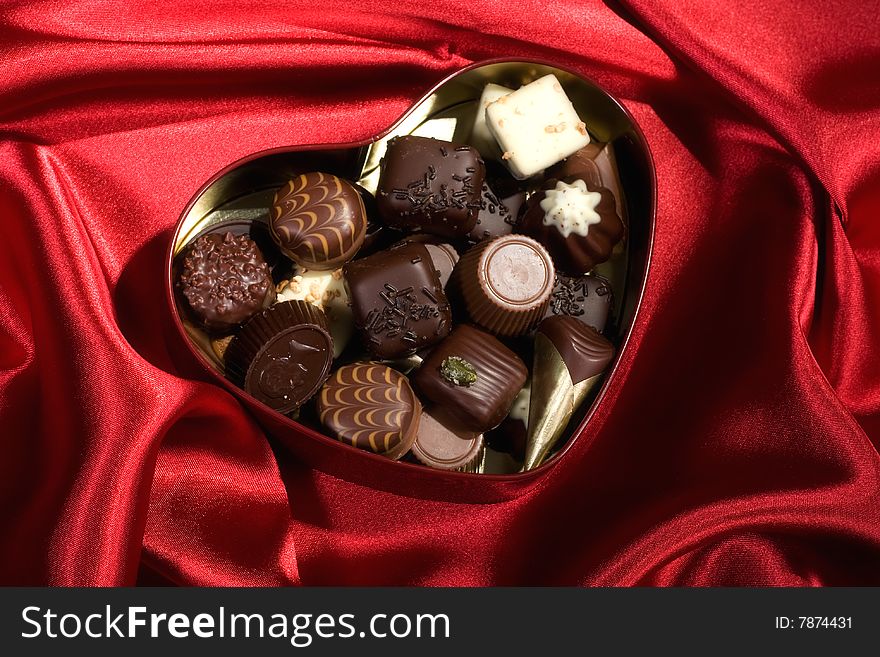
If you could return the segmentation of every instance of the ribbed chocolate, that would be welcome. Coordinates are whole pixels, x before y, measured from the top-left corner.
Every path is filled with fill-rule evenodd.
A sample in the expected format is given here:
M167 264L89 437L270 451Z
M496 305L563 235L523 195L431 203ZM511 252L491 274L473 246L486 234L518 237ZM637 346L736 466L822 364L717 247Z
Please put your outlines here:
M320 421L337 439L358 448L381 454L392 459L398 459L410 449L418 431L422 409L406 377L381 363L368 362L351 364L339 368L324 385L318 398L318 409Z
M282 251L299 265L310 269L325 270L335 269L352 258L363 244L367 229L367 219L363 201L360 194L350 183L331 174L312 172L302 174L290 181L276 193L270 215L270 224L273 237Z
M226 374L231 380L257 399L281 413L289 413L313 396L327 377L333 357L333 345L324 313L309 303L302 301L287 301L275 305L251 319L231 341L225 353Z
M497 426L507 414L512 402L525 383L527 370L521 359L497 339L481 330L468 325L461 325L429 353L420 367L412 376L413 384L421 395L432 402L465 428L482 433ZM476 379L467 386L454 383L455 378L443 374L448 368L450 356L466 362L476 374Z
M433 409L423 411L415 442L412 447L412 453L419 462L430 467L447 470L465 471L473 468L480 455L483 444L483 438L481 434L458 427L453 420L449 419L439 410Z
M593 328L570 316L556 316L543 320L537 331L547 337L559 353L567 367L573 383L577 384L604 371L614 356L614 346Z
M543 317L551 298L554 283L555 269L549 254L537 241L522 235L506 235L477 245L461 257L454 274L467 310L474 322L496 334L504 336L517 336L529 332Z

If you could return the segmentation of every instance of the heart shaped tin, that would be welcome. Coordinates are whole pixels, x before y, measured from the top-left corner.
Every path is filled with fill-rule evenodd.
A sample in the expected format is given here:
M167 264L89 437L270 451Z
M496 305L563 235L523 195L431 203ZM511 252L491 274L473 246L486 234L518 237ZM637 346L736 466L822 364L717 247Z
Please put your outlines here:
M283 445L302 463L345 480L398 494L431 499L481 503L511 499L537 484L566 454L575 443L590 439L589 420L603 401L608 382L618 375L617 367L637 317L650 263L656 207L656 178L652 158L644 135L623 105L595 83L574 72L546 62L517 60L493 60L477 63L452 74L429 91L386 131L371 139L349 144L295 145L271 149L245 157L220 171L197 192L181 214L168 249L165 268L166 298L183 348L197 363L206 378L235 394L271 437ZM568 438L548 461L533 470L509 474L475 473L438 470L386 458L348 446L269 408L228 381L206 334L191 324L174 286L177 256L197 236L218 225L233 222L260 244L274 192L294 175L307 171L324 171L358 183L371 192L376 192L380 161L391 137L410 134L462 142L469 134L482 89L489 82L515 88L550 73L555 74L594 138L612 146L624 199L620 201L628 233L623 247L596 271L611 281L615 294L606 335L617 347L617 355L602 383L569 423Z

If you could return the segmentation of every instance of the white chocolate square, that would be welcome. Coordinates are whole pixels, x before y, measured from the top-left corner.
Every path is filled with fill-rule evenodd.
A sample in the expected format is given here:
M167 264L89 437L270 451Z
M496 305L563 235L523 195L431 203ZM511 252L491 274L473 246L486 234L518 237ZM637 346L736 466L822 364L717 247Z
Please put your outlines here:
M496 100L513 92L513 90L490 82L484 88L478 103L477 111L472 130L470 144L478 150L483 157L490 157L496 159L500 159L502 153L495 139L486 124L486 109L488 105Z
M522 180L536 174L589 144L590 140L587 130L555 75L549 74L489 104L486 110L487 125L503 152L503 159L514 176Z

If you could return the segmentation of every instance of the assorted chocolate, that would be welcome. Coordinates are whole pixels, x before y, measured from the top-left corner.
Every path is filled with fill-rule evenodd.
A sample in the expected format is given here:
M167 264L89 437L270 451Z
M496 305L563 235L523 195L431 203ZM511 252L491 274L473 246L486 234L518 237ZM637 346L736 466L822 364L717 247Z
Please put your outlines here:
M275 305L253 318L232 338L224 354L227 376L251 395L280 413L290 413L315 394L329 373L333 357L333 345L325 315L311 304L303 301L287 301Z
M473 229L481 206L481 191L485 176L485 165L477 150L470 146L410 135L390 139L382 163L376 198L379 212L386 224L393 228L415 232L421 231L447 238L465 236Z
M584 180L576 179L571 184L558 180L553 188L539 191L531 196L521 222L521 230L546 245L559 269L568 274L585 274L597 265L609 259L613 248L623 237L624 227L615 207L614 199L610 191L601 187L590 187Z
M319 270L333 270L352 258L364 242L367 229L367 217L361 194L352 184L333 175L319 172L302 174L291 180L275 194L270 221L272 235L282 252L301 267Z
M517 355L492 335L466 324L457 327L450 336L431 351L411 377L414 385L423 398L441 408L464 428L481 433L497 427L507 414L514 399L524 384L528 373L525 364Z
M574 276L557 273L550 303L544 317L550 317L556 315L570 316L576 318L600 332L604 332L613 300L613 295L610 282L604 277L595 274Z
M248 235L236 235L228 232L224 234L211 234L200 237L191 245L183 260L183 269L179 277L179 287L198 323L210 331L230 331L261 310L270 306L275 299L275 290L268 266L255 242Z
M401 242L386 250L346 264L343 270L353 315L354 325L360 334L364 346L371 356L380 359L397 359L439 342L448 334L451 328L451 309L429 252L424 244L415 242Z
M459 288L471 320L495 334L505 336L521 335L533 329L543 316L549 304L553 290L555 271L551 257L541 244L525 235L511 234L478 244L463 256L457 268L455 281Z
M382 363L367 362L350 364L339 368L324 385L318 397L317 405L321 423L337 439L356 448L364 449L396 460L408 452L416 438L422 415L422 407L405 376Z
M274 410L308 423L313 417L325 434L357 449L442 470L482 473L486 463L504 463L505 472L538 467L557 446L561 435L612 360L614 347L603 335L613 304L612 284L592 269L612 257L625 235L625 205L611 145L594 142L558 79L549 74L515 90L491 83L482 91L468 144L408 135L390 139L380 165L375 197L356 181L321 171L299 172L277 191L268 210L268 237L258 245L246 230L200 235L184 252L177 270L177 289L231 382Z

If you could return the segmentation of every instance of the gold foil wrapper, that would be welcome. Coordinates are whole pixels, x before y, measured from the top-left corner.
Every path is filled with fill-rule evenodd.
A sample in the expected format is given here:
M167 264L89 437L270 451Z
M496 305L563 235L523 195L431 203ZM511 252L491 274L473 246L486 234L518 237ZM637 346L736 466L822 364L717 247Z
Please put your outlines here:
M575 411L600 379L602 374L595 375L577 384L573 384L568 368L553 343L539 332L535 338L533 371L531 389L526 451L523 470L529 470L539 466L556 443Z

